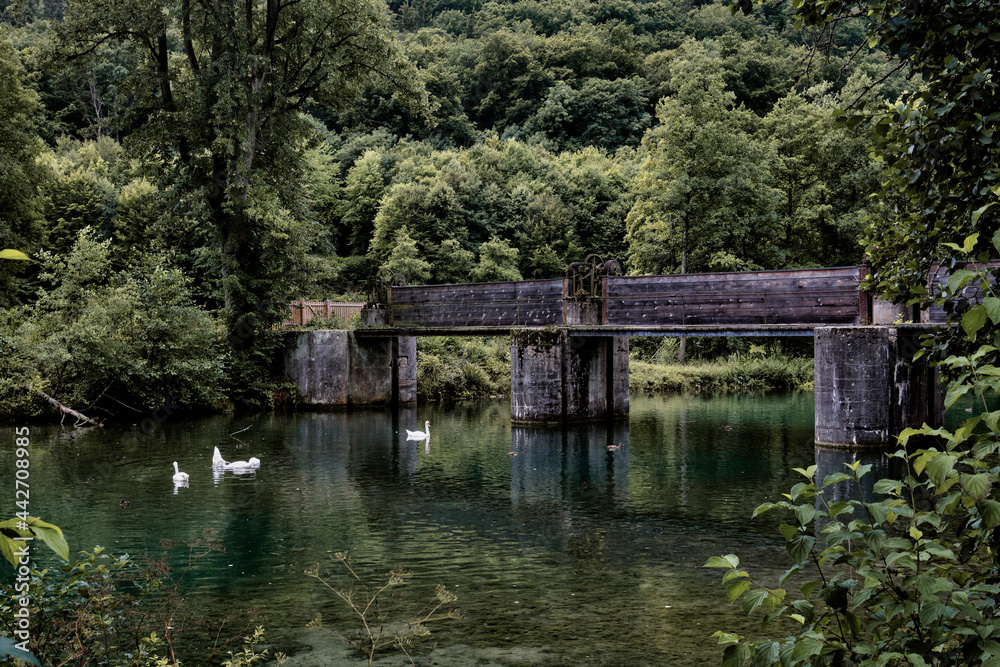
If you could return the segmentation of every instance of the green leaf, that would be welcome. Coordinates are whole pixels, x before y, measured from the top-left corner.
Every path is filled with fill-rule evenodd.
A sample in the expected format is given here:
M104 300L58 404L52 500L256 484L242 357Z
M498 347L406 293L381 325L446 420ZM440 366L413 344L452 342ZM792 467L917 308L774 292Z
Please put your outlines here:
M975 341L978 333L985 323L987 316L986 308L981 304L973 307L966 311L962 318L961 326L970 340Z
M948 475L953 471L957 458L956 456L942 453L938 453L933 456L927 461L926 470L927 475L934 485L939 487L943 485Z
M809 556L811 550L815 543L815 537L800 534L786 541L786 551L795 563L800 565L805 563Z
M735 555L730 554L723 556L713 556L707 561L703 567L737 568L739 565L739 558Z
M22 650L16 647L16 643L13 638L7 637L0 637L0 658L9 656L30 664L40 667L40 662L30 653Z
M819 655L823 647L823 643L810 637L800 637L795 641L795 645L791 654L792 661L797 664L803 664L809 658L816 655Z
M30 257L22 252L12 249L0 250L0 259L30 261ZM35 664L38 664L36 660Z
M979 275L978 272L965 269L959 269L950 275L948 281L949 292L954 295L960 293L967 284Z
M1000 298L988 296L983 299L983 306L985 307L987 314L994 325L1000 324Z
M987 499L977 503L977 508L987 528L992 529L1000 525L1000 502L991 499Z
M984 420L989 430L995 434L998 432L998 427L1000 427L1000 410L995 411L991 411L984 416Z
M49 548L67 562L69 561L69 552L67 543L60 528L54 525L33 517L29 517L28 525L31 530L46 543Z
M923 545L924 550L937 557L949 560L957 560L957 559L953 551L942 544L931 541L926 541Z
M953 383L948 386L945 398L945 407L947 408L951 407L956 402L958 398L967 393L972 387L971 385L963 383Z
M920 593L927 598L932 599L937 599L936 594L942 592L949 592L953 589L951 583L946 579L923 574L912 578L911 582Z
M815 518L817 511L813 505L800 505L795 508L795 514L797 519L802 526L806 526Z
M914 653L910 653L905 655L910 664L916 667L928 667L926 662L924 660L920 655Z
M977 224L979 219L985 211L995 204L997 202L990 202L972 212L972 223L973 225ZM997 235L995 232L993 239L994 246L996 247L997 239Z
M873 489L875 493L887 495L898 495L902 487L902 482L897 480L887 479L881 479L875 483Z
M966 254L971 253L974 247L978 241L979 233L977 232L970 235L964 240L963 249ZM974 214L973 216L974 220L978 220L978 216ZM983 208L984 211L988 206Z
M873 530L864 534L863 539L866 545L876 554L880 553L886 541L886 535L884 531L880 530Z
M976 474L977 475L965 474L961 475L961 486L970 497L977 501L986 499L989 495L992 488L992 476L986 473Z
M905 568L916 571L916 566L910 554L906 552L895 552L886 556L886 565L889 566L896 564L896 567L901 568Z
M729 583L726 590L729 601L733 602L740 598L750 587L750 581L745 579Z
M768 592L763 589L756 589L747 593L742 600L742 608L744 613L749 615L758 607L763 603L768 596Z
M755 644L753 656L751 663L751 667L771 667L779 663L780 647L779 642L763 640Z
M722 661L722 667L742 667L746 661L750 658L750 648L744 644L730 644L724 649Z
M822 486L824 488L833 484L853 480L853 476L849 474L841 472L833 473L826 476L823 481Z

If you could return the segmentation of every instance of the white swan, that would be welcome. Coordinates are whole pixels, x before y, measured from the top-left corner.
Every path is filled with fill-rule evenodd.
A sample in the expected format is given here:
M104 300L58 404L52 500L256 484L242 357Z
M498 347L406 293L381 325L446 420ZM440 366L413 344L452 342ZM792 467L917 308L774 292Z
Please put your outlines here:
M429 421L425 421L425 432L407 430L407 440L416 440L430 438Z
M244 472L258 469L260 466L260 460L255 457L251 457L249 461L242 461L227 462L224 469L236 472Z
M255 457L251 457L249 461L240 461L228 462L223 459L217 446L215 446L213 454L212 466L214 470L230 470L236 472L244 472L258 469L260 466L260 460Z
M189 476L187 473L179 471L178 463L175 461L173 464L175 472L172 479L175 484L180 485L187 484L189 480Z

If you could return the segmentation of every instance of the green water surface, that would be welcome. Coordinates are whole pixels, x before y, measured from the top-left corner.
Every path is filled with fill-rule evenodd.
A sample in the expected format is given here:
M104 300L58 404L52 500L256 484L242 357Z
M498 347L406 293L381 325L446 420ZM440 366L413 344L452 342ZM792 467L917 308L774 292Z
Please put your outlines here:
M245 607L260 607L271 649L287 652L290 665L358 665L366 662L332 634L304 627L319 613L330 628L350 633L356 625L347 608L304 571L318 562L334 586L350 583L331 555L347 549L358 572L375 584L396 564L410 571L398 609L411 612L432 597L439 583L457 595L462 618L431 627L432 636L412 649L418 665L718 665L720 652L710 634L716 630L755 631L726 599L719 571L701 567L710 556L737 552L746 567L773 580L789 566L778 533L779 515L749 520L756 505L776 498L797 480L790 467L806 467L817 461L830 472L854 455L814 449L812 393L778 396L632 396L628 423L560 429L511 426L507 401L425 406L398 412L374 411L182 420L101 430L31 427L31 513L63 527L73 551L101 545L113 554L161 554L160 540L185 542L212 530L226 551L208 555L186 575L181 588L189 607L210 618ZM260 458L261 468L251 475L213 474L210 461L216 445L227 460ZM406 441L405 428L418 429L426 419L432 424L430 440ZM191 476L188 488L176 488L171 480L174 460ZM0 475L13 470L13 447L0 448ZM393 651L378 657L377 665L407 665L407 657ZM13 516L13 493L7 493L0 511ZM181 548L170 551L175 573L182 567Z

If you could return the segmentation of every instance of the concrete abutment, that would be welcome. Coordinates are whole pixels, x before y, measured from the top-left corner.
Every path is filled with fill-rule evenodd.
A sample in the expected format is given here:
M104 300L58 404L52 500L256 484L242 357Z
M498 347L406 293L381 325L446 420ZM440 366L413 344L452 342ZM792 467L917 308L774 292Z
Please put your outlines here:
M298 388L301 402L307 407L336 409L340 408L408 405L416 403L416 338L411 336L357 337L350 330L310 330L291 333L285 359L285 371Z
M628 383L628 340L627 336L583 337L571 336L566 328L518 329L512 332L511 351L511 419L518 423L548 423L611 420L627 418L629 410Z
M929 367L925 359L914 360L915 353L920 349L919 340L925 331L919 327L879 326L835 326L815 328L815 439L817 444L835 447L881 447L892 443L896 434L908 427L918 428L925 423L935 427L941 424L944 411L934 369Z

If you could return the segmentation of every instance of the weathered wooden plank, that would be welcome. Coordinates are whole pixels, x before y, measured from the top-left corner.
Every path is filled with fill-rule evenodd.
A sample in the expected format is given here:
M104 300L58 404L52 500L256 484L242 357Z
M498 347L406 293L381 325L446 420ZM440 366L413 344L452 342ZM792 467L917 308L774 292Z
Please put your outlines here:
M858 292L857 281L828 281L812 283L743 282L709 283L684 283L664 282L644 284L620 285L609 284L608 297L613 298L631 295L710 294L759 294L815 292L827 291L834 292Z

